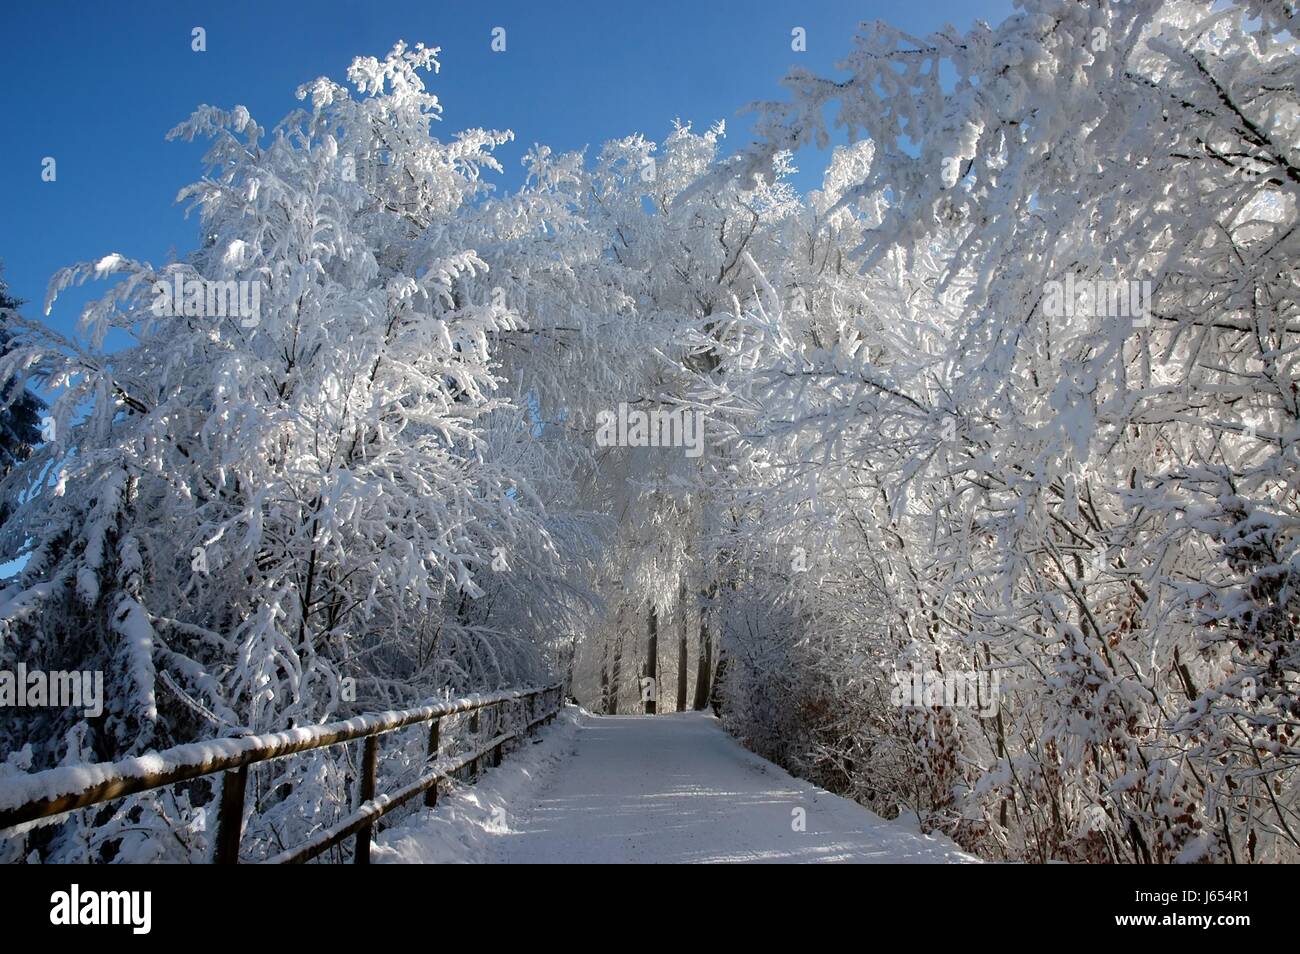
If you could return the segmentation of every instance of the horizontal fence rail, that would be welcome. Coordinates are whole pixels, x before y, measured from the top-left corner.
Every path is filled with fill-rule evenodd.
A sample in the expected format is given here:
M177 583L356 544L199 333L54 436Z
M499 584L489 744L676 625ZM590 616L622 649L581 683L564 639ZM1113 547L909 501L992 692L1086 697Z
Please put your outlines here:
M303 752L364 739L356 809L328 829L313 834L305 843L269 858L266 863L301 863L318 856L352 835L356 838L353 862L368 863L374 822L423 792L427 807L435 805L438 782L466 769L475 777L481 760L490 757L493 765L500 765L504 745L554 718L563 703L562 684L470 696L412 709L368 714L348 720L272 733L192 743L111 763L60 767L5 779L0 785L0 833L82 808L188 780L222 773L217 831L212 856L214 863L237 863L244 822L245 794L249 766ZM415 781L390 794L375 794L380 736L421 723L429 726L426 771ZM468 713L472 751L441 757L440 723L444 717ZM484 742L478 741L480 712L507 712L510 703L521 703L527 711L522 721Z

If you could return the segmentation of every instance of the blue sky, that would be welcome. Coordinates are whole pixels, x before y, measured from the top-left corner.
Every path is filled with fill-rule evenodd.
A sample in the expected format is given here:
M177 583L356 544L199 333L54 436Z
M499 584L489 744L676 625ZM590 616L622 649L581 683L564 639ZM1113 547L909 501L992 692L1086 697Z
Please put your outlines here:
M731 150L748 142L749 119L737 112L753 100L784 98L778 81L794 64L831 76L860 22L881 19L922 35L948 22L964 27L978 17L994 23L1012 12L1009 0L931 0L905 4L880 0L722 3L684 0L661 2L412 2L288 4L273 0L170 3L6 3L0 17L7 82L0 86L5 145L0 151L0 257L11 292L30 301L27 316L36 318L51 274L60 267L115 252L160 264L173 246L181 255L193 248L196 226L173 201L180 187L200 176L203 144L165 143L164 134L202 102L224 107L242 103L268 128L297 105L294 88L324 73L341 81L352 56L385 54L398 38L442 47L442 72L428 83L445 107L440 136L471 126L514 130L517 139L498 153L506 169L499 183L509 189L523 178L519 159L534 141L563 152L637 132L661 140L677 117L703 127L725 118ZM82 301L104 291L94 284L59 301L50 320L59 330L70 331ZM803 189L817 184L818 173L811 155L796 182ZM57 160L57 181L41 182L41 162L48 155ZM506 28L507 50L491 52L491 32L497 25ZM807 30L807 52L791 51L791 28ZM191 51L191 29L206 29L207 52Z

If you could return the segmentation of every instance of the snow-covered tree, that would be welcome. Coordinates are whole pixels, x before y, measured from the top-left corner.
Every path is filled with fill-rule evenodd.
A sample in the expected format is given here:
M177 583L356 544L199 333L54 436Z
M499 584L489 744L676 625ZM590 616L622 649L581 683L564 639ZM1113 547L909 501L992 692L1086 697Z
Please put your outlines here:
M996 718L943 709L900 714L867 702L838 746L841 764L855 746L892 737L920 770L899 774L896 760L852 760L866 787L886 790L982 851L1019 857L1149 861L1294 857L1296 716L1294 493L1296 403L1290 354L1295 345L1297 141L1295 18L1276 4L1026 2L1006 23L915 38L879 23L864 31L839 83L793 74L793 102L767 109L763 143L737 160L729 172L765 174L772 156L823 137L823 116L835 103L838 123L870 144L830 214L854 213L862 236L849 253L870 293L867 313L826 310L837 334L810 338L766 314L769 356L751 358L770 421L754 451L764 468L796 472L779 484L796 495L771 504L784 521L806 506L811 527L859 525L859 548L838 551L833 571L894 621L875 637L891 669L917 657L930 667L997 670L1004 686ZM851 623L839 589L819 606ZM1061 308L1062 289L1104 289ZM1139 294L1106 298L1116 283Z
M7 473L19 462L26 459L41 439L41 412L45 405L37 395L9 380L0 391L3 406L0 410L0 473ZM7 284L0 277L0 321L7 321L8 315L16 312L23 303L9 294ZM11 348L11 336L7 327L0 325L0 355ZM8 510L0 505L0 524Z
M202 246L186 259L157 267L116 254L66 270L53 280L50 296L86 280L114 278L110 293L84 310L76 339L33 325L0 368L5 377L50 388L54 437L7 480L6 498L23 501L3 531L7 554L30 557L0 601L6 626L4 657L47 669L102 669L106 674L106 712L88 723L55 709L5 722L5 750L36 742L36 767L63 758L108 758L184 740L323 721L338 713L414 701L441 691L540 680L547 664L532 633L489 626L467 608L500 588L493 578L517 572L530 580L533 602L562 602L550 582L562 579L544 505L529 480L549 473L531 435L528 409L505 391L497 354L504 336L523 330L523 318L495 289L474 243L492 240L491 220L472 213L503 134L471 130L442 143L429 130L441 110L420 75L436 65L435 50L398 44L385 59L358 58L348 72L354 92L323 77L298 92L309 104L266 133L244 110L202 107L171 135L211 137L206 176L180 194L200 215ZM318 759L282 768L320 780ZM105 348L110 330L130 338L127 347Z

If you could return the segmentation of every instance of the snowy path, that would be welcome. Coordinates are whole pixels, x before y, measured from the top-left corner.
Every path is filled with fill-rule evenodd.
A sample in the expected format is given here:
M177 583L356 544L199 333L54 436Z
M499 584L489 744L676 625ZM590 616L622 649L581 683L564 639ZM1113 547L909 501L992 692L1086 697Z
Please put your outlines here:
M664 716L578 717L571 756L558 764L511 814L507 828L494 838L496 860L519 863L580 862L973 862L945 839L924 836L900 822L887 822L857 804L800 781L742 748L709 714L685 713ZM797 807L806 811L806 831L793 830Z

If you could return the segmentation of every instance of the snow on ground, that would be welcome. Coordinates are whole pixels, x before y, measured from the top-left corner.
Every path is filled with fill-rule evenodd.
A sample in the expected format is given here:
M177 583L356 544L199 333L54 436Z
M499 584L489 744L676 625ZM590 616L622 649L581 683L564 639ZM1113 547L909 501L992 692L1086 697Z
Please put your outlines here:
M372 856L377 861L406 862L493 861L518 863L810 862L952 863L977 861L943 837L922 835L904 821L887 822L861 806L794 778L780 768L743 749L708 713L599 717L569 706L536 744L527 744L474 786L440 798L439 808L418 813L381 836Z
M476 784L468 785L453 781L453 790L440 792L436 809L422 809L381 833L372 846L371 863L481 863L495 860L495 845L508 829L515 807L529 802L556 767L566 762L573 752L583 710L567 705L549 726L540 727L537 734L506 755L500 768L486 768Z

